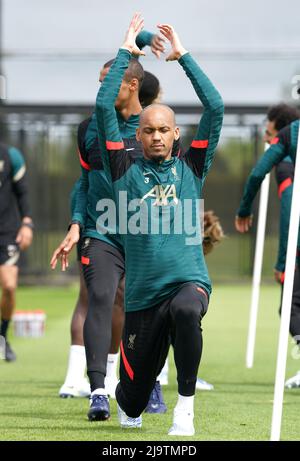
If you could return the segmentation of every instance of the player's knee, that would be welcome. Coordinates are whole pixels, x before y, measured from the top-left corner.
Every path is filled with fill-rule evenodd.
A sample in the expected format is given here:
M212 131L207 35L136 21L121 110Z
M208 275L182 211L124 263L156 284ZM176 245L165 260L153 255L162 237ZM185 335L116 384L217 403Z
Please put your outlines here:
M3 295L6 297L12 297L16 294L15 293L17 286L16 282L12 281L7 281L3 283L2 287Z
M132 418L136 418L140 416L143 412L147 406L149 399L148 397L143 399L139 398L135 398L132 402L127 404L127 407L123 409L127 415L128 416Z
M114 303L114 297L111 291L105 287L96 287L89 293L90 303L90 304L96 306L97 310L99 308L101 308L102 313L104 310L112 311L113 301Z
M134 385L132 384L128 386L123 381L121 375L121 380L117 387L116 392L116 398L119 404L128 417L136 418L140 416L147 406L152 389L147 386Z
M180 323L183 322L184 324L197 322L198 324L199 318L199 312L197 312L192 308L188 306L183 306L183 307L177 310L175 316L176 320Z
M173 304L172 309L173 319L176 324L185 327L190 328L191 325L195 324L199 325L202 317L202 307L200 303L195 303L188 301L185 303L177 303Z

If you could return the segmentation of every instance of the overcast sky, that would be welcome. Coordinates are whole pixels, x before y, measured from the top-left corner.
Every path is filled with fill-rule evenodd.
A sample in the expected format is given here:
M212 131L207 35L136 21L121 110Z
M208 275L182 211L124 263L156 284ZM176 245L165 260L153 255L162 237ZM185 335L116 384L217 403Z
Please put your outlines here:
M192 53L219 89L226 103L273 103L291 94L293 76L300 73L300 0L280 0L252 0L247 2L239 0L159 0L134 0L130 1L118 0L50 0L3 0L2 34L4 53L3 72L7 80L7 102L93 103L96 94L98 72L100 65L116 53L133 12L137 9L144 14L146 30L154 30L157 22L168 22L175 26L185 47ZM149 52L143 62L145 68L155 73L160 79L163 88L165 101L171 103L197 103L195 95L178 64L159 62Z

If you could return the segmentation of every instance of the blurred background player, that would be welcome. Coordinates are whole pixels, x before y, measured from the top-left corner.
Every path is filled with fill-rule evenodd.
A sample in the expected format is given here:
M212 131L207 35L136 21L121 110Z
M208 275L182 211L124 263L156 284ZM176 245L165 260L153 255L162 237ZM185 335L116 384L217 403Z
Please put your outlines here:
M7 334L9 326L15 306L16 300L15 298L18 281L18 263L20 255L20 251L26 250L31 244L33 236L33 224L29 204L29 198L26 177L26 167L22 153L16 148L0 144L0 283L2 291L0 304L1 318L0 335L5 338L6 343L5 354L5 361L10 362L16 360L16 355L7 339Z
M290 156L286 156L282 161L275 166L275 173L278 189L278 195L280 202L279 237L279 241L277 255L277 260L274 269L275 280L281 285L281 303L282 301L283 287L287 248L291 204L293 187L294 169L294 164ZM265 132L263 140L271 145L275 141L280 130L287 126L292 122L299 119L300 115L299 111L295 108L285 104L279 104L270 108L267 115L267 120ZM293 338L297 337L297 344L300 345L300 289L299 262L297 257L292 301L290 325L290 333ZM236 229L240 232L247 232L252 223L252 218L240 216L244 211L240 209L237 216L235 222ZM296 375L286 381L286 388L296 387L300 387L300 370ZM242 207L250 209L252 201L245 199ZM281 314L281 304L278 312ZM299 246L299 235L298 237L298 248Z

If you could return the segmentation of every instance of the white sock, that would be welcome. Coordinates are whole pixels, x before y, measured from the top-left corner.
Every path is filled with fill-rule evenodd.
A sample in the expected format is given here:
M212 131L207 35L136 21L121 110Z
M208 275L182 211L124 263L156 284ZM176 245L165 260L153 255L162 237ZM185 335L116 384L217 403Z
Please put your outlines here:
M175 412L177 410L181 411L185 411L189 413L194 414L194 395L192 396L183 396L179 394L178 395L178 400L175 408Z
M107 395L106 392L104 388L99 388L95 389L91 394L91 397L96 394L99 395Z
M84 379L85 375L86 362L85 347L77 345L71 345L69 355L68 367L65 382L66 385L73 386L80 382Z
M118 379L117 374L117 367L118 363L119 353L115 353L117 354L108 354L107 360L106 377L107 378L115 378L116 380Z
M168 375L169 366L168 363L168 357L167 357L163 368L162 369L158 377L157 378L158 381L160 381L162 377L164 377Z

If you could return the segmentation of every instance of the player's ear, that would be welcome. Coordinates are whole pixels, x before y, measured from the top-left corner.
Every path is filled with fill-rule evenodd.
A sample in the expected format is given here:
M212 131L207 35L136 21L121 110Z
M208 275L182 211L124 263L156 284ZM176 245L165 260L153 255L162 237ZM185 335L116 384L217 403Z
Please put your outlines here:
M134 79L131 79L130 83L130 87L131 91L135 91L139 89L139 83L137 78L132 78Z
M140 128L137 128L136 131L136 140L139 141L141 140L140 135Z
M174 134L174 139L177 140L179 139L180 135L180 131L179 127L175 127Z

